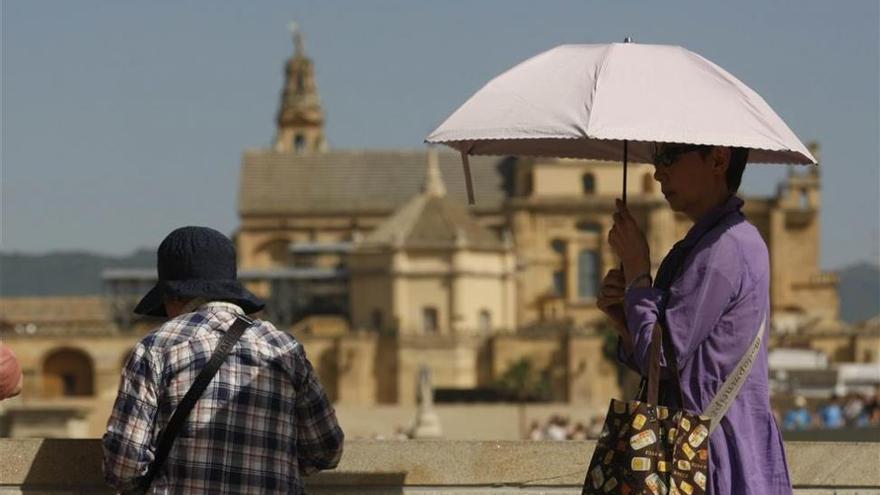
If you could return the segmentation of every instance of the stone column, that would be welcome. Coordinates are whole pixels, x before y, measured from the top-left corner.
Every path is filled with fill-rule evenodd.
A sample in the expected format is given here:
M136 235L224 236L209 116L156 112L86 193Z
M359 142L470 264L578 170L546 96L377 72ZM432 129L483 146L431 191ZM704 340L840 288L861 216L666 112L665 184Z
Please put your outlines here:
M398 335L405 335L413 333L416 329L410 320L410 316L408 312L407 282L404 264L404 253L400 251L394 251L391 257L389 280L391 287L391 305L390 312L391 324L395 326Z
M467 281L464 277L465 265L464 258L467 254L465 237L463 232L458 232L455 239L456 248L451 257L449 296L450 300L447 331L449 335L461 335L474 328L469 328L468 322L471 316L465 313L468 307L466 303L467 292L466 287ZM441 320L441 334L444 333Z

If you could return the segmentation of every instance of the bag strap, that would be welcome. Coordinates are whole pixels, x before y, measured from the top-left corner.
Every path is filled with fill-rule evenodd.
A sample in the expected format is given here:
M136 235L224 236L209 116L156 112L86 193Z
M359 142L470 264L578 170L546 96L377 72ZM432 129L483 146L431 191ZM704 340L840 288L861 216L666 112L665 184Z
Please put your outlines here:
M766 324L766 314L762 319L756 335L746 352L741 358L733 372L727 378L702 414L710 419L709 433L713 432L731 406L738 394L755 361L761 347Z
M683 407L684 402L679 370L677 364L677 358L667 326L659 322L655 324L652 336L650 363L648 381L648 402L652 404L659 405L659 388L661 371L660 360L660 354L663 353L667 364L666 368L672 382L676 389L679 407ZM650 400L653 395L654 401Z
M649 364L647 380L647 395L646 399L649 404L659 405L659 384L661 371L660 360L660 351L662 332L658 322L653 328L650 346Z
M147 491L166 460L174 442L189 414L227 357L246 329L253 325L254 321L247 316L237 315L234 323L224 334L218 346L213 352L211 358L196 378L190 388L176 408L166 428L160 433L154 460L139 484L143 494Z
M649 404L660 405L660 382L661 370L660 359L661 353L665 358L667 371L676 389L680 407L684 405L683 394L677 362L677 358L670 334L664 318L665 311L661 311L652 331L648 373L647 379L643 383L646 387L646 399ZM680 242L676 244L663 261L658 271L654 286L668 291L672 284L680 275L685 261L693 246L685 246ZM722 217L717 220L706 232L712 229L721 221Z

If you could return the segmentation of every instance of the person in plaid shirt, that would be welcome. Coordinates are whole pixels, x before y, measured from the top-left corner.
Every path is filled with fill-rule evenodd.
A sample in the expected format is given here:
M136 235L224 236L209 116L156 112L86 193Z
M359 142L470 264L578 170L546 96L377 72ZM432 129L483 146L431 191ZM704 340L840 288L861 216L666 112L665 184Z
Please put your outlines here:
M331 405L301 345L292 335L278 330L269 322L257 320L244 332L193 409L177 437L166 460L150 487L150 493L273 494L304 494L303 476L336 466L341 457L344 436ZM237 316L262 310L263 303L239 283L236 277L235 250L230 240L217 231L202 227L185 227L171 232L158 249L159 281L134 309L136 313L171 318L146 336L135 347L124 367L118 395L103 439L105 480L121 492L135 490L154 458L159 434Z

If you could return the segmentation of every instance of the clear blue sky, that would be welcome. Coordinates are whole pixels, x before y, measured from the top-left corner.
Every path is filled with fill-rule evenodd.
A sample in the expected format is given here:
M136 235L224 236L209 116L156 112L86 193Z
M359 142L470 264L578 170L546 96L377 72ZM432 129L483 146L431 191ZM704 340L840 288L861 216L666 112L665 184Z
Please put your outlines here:
M236 199L242 150L266 145L272 140L284 62L293 50L286 24L295 18L305 31L307 52L315 59L319 89L326 110L328 139L333 148L419 148L425 135L486 81L521 60L559 44L619 41L630 35L638 42L680 44L723 66L761 94L803 141L820 140L823 160L822 265L828 269L878 257L880 213L880 151L878 147L880 10L877 0L778 2L669 2L455 1L433 2L391 1L77 1L7 0L2 2L2 250L33 252L80 249L121 255L157 243L175 226L204 223L230 233L237 227ZM743 187L745 194L772 194L784 167L750 166Z

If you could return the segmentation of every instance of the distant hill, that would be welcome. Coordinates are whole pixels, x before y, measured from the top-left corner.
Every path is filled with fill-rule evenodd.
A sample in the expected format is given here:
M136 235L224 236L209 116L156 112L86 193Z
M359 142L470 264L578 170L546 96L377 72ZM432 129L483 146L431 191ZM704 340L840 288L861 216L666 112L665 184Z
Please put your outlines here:
M97 295L102 293L101 272L108 268L152 268L156 266L155 249L142 249L128 256L117 257L100 255L86 252L62 252L43 255L34 255L18 253L0 253L0 297L37 296Z
M841 319L850 323L857 323L880 314L880 266L863 262L838 270L839 278L839 290Z
M33 255L17 253L0 254L0 297L33 296L89 295L102 294L100 274L106 268L153 268L156 264L154 249L142 249L128 256L116 257L100 255L86 252L65 252L42 255ZM880 314L880 266L862 262L838 270L840 281L839 292L841 304L841 318L848 323L856 323Z

